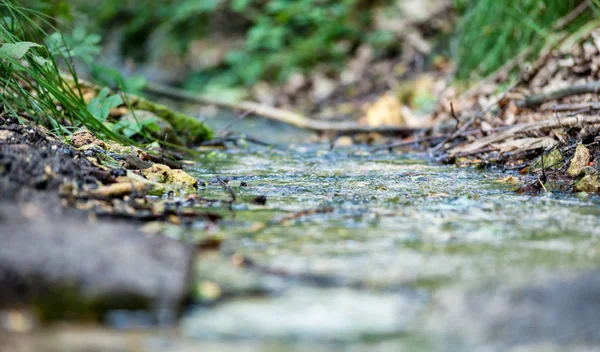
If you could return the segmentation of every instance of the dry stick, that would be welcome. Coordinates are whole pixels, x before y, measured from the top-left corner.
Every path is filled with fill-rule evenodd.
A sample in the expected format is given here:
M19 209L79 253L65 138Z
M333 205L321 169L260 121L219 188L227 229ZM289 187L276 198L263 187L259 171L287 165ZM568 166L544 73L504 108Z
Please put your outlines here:
M470 155L479 153L481 149L486 147L494 143L500 142L507 139L515 137L517 134L535 131L543 129L549 129L566 126L572 126L578 124L600 124L600 116L578 116L574 117L564 118L559 122L555 119L552 119L525 124L516 125L502 133L495 134L478 140L467 146L460 148L455 148L449 152L454 155Z
M481 111L475 115L470 119L461 127L457 130L451 135L443 140L437 145L431 149L431 152L436 152L443 148L445 144L451 141L460 136L475 122L480 118L490 111L502 100L503 100L508 93L513 90L516 85L517 84L513 84L498 98L485 109Z
M439 135L437 136L431 136L415 139L408 141L402 141L391 143L385 145L377 146L371 149L371 152L374 152L382 150L387 150L392 149L399 148L416 144L417 145L424 142L429 142L433 141L437 139L444 138L445 135Z
M553 110L560 112L573 111L578 112L582 112L596 110L600 110L600 102L588 102L586 103L561 104L553 105ZM544 110L549 110L548 108Z
M591 93L596 93L600 92L600 81L593 81L583 84L575 85L543 93L533 95L523 100L517 101L517 106L523 108L534 108L546 102L561 99L570 96Z
M328 132L330 131L344 133L363 133L374 132L385 133L408 136L424 130L422 129L397 126L388 126L374 127L364 126L354 122L336 122L315 120L294 112L249 101L244 101L236 103L217 100L199 96L184 90L155 83L148 83L145 88L147 92L168 97L172 99L181 100L204 105L212 105L223 108L252 111L257 115L301 128L319 132Z
M440 134L442 135L429 136L421 138L414 139L409 141L403 141L395 142L375 147L370 150L373 152L383 150L393 149L421 143L434 141L436 140L445 138L449 136L449 134ZM497 127L484 131L480 129L473 129L465 131L460 135L463 137L479 134L484 134L483 132L487 133L500 132L507 130L514 126L500 126L502 127Z

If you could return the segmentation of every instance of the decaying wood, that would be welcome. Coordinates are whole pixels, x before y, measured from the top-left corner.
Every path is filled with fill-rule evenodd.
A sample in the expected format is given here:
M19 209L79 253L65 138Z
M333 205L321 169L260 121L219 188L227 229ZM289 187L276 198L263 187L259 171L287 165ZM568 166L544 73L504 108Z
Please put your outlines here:
M501 133L494 134L476 141L467 145L455 148L449 151L449 155L469 155L478 153L485 148L495 143L498 143L518 136L519 134L547 129L580 125L600 124L600 116L576 116L574 117L563 118L559 120L555 119L556 118L525 124L515 125L515 126Z
M318 120L310 118L295 112L274 107L250 101L235 102L227 102L200 96L187 91L155 83L148 83L145 88L147 92L178 100L205 105L211 105L223 108L246 111L252 111L253 114L288 124L301 128L319 132L333 132L350 134L376 132L380 133L407 136L422 131L422 129L399 126L389 126L371 127L362 125L352 121L337 122Z

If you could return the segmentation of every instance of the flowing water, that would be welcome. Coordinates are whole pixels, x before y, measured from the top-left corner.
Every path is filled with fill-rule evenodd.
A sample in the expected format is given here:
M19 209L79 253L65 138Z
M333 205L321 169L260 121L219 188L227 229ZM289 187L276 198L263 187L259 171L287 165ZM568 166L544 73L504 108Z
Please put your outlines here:
M225 217L217 227L200 221L190 229L172 228L171 235L195 240L221 238L221 250L199 255L196 291L200 303L185 315L180 326L184 336L209 349L263 351L345 350L418 351L504 350L523 344L535 350L551 350L566 345L584 350L600 345L597 336L600 318L582 319L600 296L600 289L584 274L600 265L600 200L565 194L518 195L507 185L495 181L507 175L489 170L462 169L434 164L419 156L369 152L365 146L330 149L330 145L301 143L308 138L292 130L250 120L232 127L277 144L273 147L248 146L221 151L206 151L188 171L208 184L200 196L224 201L211 206ZM252 203L257 196L266 196L266 205ZM216 178L228 178L229 190ZM565 287L580 287L578 291L560 291ZM233 190L237 200L229 207Z

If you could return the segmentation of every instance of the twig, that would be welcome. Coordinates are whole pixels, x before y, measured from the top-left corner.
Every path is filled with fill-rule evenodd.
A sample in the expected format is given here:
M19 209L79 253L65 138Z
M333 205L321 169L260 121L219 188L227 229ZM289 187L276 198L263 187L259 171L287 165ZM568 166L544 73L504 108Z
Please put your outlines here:
M371 152L373 152L392 149L399 148L416 144L417 145L425 142L429 142L434 141L438 139L444 138L448 135L440 135L436 136L431 136L415 139L408 141L402 141L391 143L384 145L371 148Z
M450 150L450 154L454 155L458 154L463 155L469 155L479 153L481 149L498 142L511 138L520 133L525 133L545 129L549 129L566 126L572 126L576 124L600 124L600 116L578 116L574 117L564 118L559 122L555 119L546 120L525 124L516 125L502 133L494 134L476 141L466 146Z
M595 110L599 110L600 108L600 102L588 102L586 103L561 104L558 104L552 106L553 110L560 112L571 111L582 112Z
M450 102L451 111L451 115L452 117L456 122L456 129L458 129L460 125L460 121L456 115L454 109L453 104L454 103Z
M155 83L148 83L145 88L147 92L168 97L172 99L181 100L204 105L212 105L223 108L249 111L253 111L256 115L292 125L301 128L319 132L335 131L349 134L375 132L408 136L421 131L423 129L398 126L388 126L374 127L364 126L352 121L337 122L316 120L291 111L249 101L244 101L236 103L223 101L200 96L184 90Z
M589 93L596 93L600 92L600 81L593 81L583 84L575 85L543 93L533 95L523 100L517 101L517 106L523 108L534 108L546 102L561 99L565 97Z
M451 141L460 136L475 122L482 117L488 112L498 105L499 102L503 100L508 93L513 90L516 84L512 84L506 91L485 109L481 111L475 115L470 119L460 128L451 135L432 148L430 152L436 152L443 148L445 144Z

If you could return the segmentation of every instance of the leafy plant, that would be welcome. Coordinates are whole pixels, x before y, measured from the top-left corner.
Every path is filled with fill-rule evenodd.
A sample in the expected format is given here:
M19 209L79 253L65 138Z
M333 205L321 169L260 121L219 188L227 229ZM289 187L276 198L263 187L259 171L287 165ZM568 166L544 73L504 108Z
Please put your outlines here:
M104 87L99 93L97 97L93 98L87 105L87 108L90 113L101 122L105 122L105 121L109 114L111 109L119 106L123 104L123 101L119 95L115 94L109 96L109 91L108 87Z

